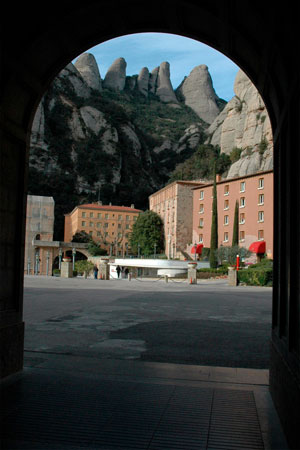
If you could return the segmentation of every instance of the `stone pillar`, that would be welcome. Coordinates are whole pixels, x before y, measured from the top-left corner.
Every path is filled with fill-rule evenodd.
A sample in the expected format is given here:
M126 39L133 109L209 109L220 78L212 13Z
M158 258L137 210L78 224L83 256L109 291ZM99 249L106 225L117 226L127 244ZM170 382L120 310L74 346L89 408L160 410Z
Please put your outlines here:
M99 266L98 265L99 270L99 274L98 277L103 280L109 280L110 278L110 265L108 264L108 260L101 260Z
M71 278L73 277L73 273L72 262L68 261L62 261L61 266L61 277L64 278Z
M235 267L228 267L228 285L233 286L237 286L238 282L237 281L237 271Z

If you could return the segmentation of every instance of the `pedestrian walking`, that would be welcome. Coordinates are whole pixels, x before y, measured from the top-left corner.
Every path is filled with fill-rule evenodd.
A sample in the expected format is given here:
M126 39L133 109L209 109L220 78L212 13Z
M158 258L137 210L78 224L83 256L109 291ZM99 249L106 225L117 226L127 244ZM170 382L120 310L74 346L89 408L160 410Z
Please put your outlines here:
M97 279L98 277L98 269L97 265L94 265L94 279Z
M116 268L116 269L118 276L119 279L121 269L118 265Z
M128 276L129 271L127 267L126 266L124 273L125 273L125 277L127 280Z

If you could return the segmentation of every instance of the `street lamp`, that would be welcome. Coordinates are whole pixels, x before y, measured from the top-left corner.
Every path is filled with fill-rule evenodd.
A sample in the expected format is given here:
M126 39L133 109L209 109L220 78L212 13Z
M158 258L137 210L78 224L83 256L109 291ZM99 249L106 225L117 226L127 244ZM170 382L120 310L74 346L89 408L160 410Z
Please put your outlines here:
M59 270L61 270L61 266L62 258L63 253L62 248L59 248Z
M48 250L46 253L46 274L48 277L49 273L49 265L50 253Z
M194 246L195 254L195 258L194 258L196 262L197 257L197 253L196 252L197 248L197 244L195 242Z
M75 269L75 263L76 249L74 246L72 249L72 260L73 272Z
M28 257L27 264L27 274L30 275L31 265L31 261L30 257Z
M171 255L171 234L168 234L168 259L170 259Z
M140 245L138 242L138 258L140 258Z

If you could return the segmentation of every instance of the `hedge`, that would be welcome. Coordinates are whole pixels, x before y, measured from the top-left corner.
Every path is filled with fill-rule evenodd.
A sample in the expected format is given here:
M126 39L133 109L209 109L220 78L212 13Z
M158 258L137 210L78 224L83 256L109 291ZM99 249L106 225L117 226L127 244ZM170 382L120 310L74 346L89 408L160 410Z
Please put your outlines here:
M238 271L238 282L240 283L244 283L248 285L259 286L272 286L273 280L273 271L271 267L267 267L265 268L261 268L243 269Z

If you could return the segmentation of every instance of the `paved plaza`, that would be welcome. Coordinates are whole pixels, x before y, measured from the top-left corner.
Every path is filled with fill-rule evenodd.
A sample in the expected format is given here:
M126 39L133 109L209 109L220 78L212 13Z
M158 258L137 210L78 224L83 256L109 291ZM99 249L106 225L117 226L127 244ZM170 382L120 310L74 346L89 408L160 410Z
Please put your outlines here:
M186 282L157 280L118 280L106 281L80 278L68 279L49 277L26 276L24 296L25 344L25 357L30 357L33 363L51 353L110 359L137 360L171 363L262 369L267 369L269 362L269 342L271 326L271 288L247 287L229 287L226 279L199 281L197 285L191 285ZM35 358L31 352L36 352Z
M24 316L26 327L24 371L2 382L1 450L74 450L78 449L109 450L151 449L156 450L288 450L287 444L268 389L268 342L270 334L271 304L271 289L241 287L230 288L224 280L202 281L195 285L149 280L121 280L109 281L36 277L25 277Z

